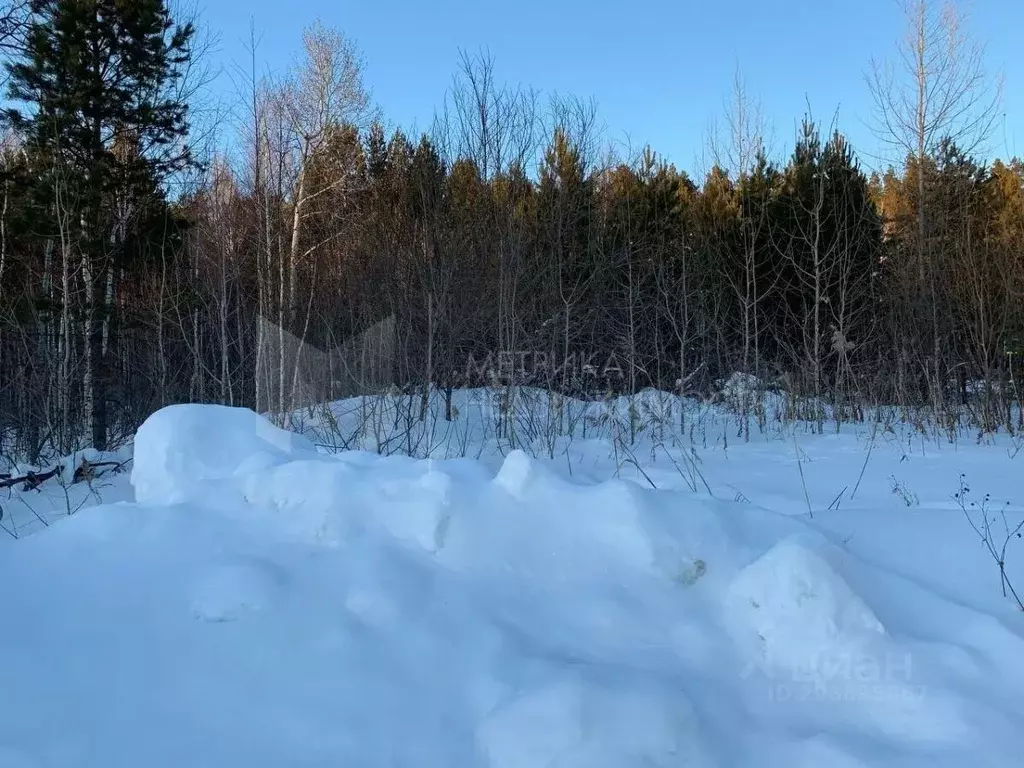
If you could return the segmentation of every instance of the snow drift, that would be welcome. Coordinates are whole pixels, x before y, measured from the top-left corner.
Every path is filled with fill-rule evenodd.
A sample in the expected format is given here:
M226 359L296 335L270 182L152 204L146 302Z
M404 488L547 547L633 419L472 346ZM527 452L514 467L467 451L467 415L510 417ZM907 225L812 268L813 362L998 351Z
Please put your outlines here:
M921 575L935 564L888 556L882 545L857 553L823 523L681 490L654 491L623 480L587 482L516 450L494 472L477 462L384 458L364 452L320 455L307 440L274 427L249 410L177 405L154 414L138 432L131 481L137 501L91 508L41 533L0 548L0 581L7 589L1 634L0 766L492 766L496 768L666 766L994 766L1015 764L1024 712L1024 642L1019 617L948 596ZM859 522L881 531L886 523L865 511ZM926 537L943 528L920 526L914 533Z
M315 447L303 437L276 427L250 409L182 404L167 407L150 416L139 428L134 445L134 463L131 479L137 501L142 504L168 504L182 502L208 492L209 483L257 473L302 454L316 455Z

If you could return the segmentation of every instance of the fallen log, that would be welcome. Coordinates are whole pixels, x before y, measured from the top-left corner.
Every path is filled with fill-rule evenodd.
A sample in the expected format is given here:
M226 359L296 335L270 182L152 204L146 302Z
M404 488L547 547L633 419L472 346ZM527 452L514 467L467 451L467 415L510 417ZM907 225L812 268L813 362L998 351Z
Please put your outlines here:
M27 472L23 475L16 477L9 474L0 474L0 489L11 488L23 483L22 491L39 490L40 485L50 479L62 473L62 465L58 465L44 472ZM89 482L102 476L108 472L119 472L131 459L122 462L114 461L105 461L93 462L83 459L80 465L76 468L71 483Z
M59 475L62 469L61 465L58 465L45 472L28 472L24 475L19 477L10 476L0 480L0 489L5 488L14 487L20 483L24 483L22 491L38 490L39 485L55 476Z

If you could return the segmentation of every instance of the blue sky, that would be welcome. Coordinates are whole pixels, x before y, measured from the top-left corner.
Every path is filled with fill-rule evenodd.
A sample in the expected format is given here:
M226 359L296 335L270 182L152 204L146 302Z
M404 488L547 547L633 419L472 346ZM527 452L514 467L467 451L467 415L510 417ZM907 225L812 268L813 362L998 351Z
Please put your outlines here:
M872 102L864 78L870 58L891 55L905 27L898 0L591 0L519 0L499 3L486 0L393 0L381 3L340 0L209 0L201 9L202 20L219 38L214 64L249 68L248 39L251 18L260 38L258 65L262 71L283 71L298 53L302 28L317 18L351 36L366 57L366 81L390 126L427 128L452 79L460 48L491 52L500 81L596 99L607 138L636 147L648 143L682 169L694 170L711 121L722 115L737 67L774 128L776 149L787 151L808 99L817 119L829 122L838 109L839 125L864 155L876 153L877 143L869 128ZM998 156L1024 154L1024 61L1020 55L1020 30L1024 28L1024 0L973 0L968 7L975 36L986 44L988 67L1004 77L1003 113L991 151ZM230 78L222 76L216 86L226 93L233 89Z

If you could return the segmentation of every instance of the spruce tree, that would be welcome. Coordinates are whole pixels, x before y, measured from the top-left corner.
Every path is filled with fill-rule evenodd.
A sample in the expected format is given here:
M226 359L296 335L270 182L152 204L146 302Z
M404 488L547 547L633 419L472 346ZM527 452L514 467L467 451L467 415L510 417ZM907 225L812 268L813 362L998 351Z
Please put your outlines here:
M46 186L61 178L63 205L74 207L59 218L48 211L42 212L40 225L57 220L73 223L74 230L62 232L80 250L84 291L85 376L84 399L95 448L104 449L107 441L104 323L112 309L117 270L130 229L155 202L161 202L168 177L193 163L188 144L188 106L179 95L192 54L193 25L175 25L163 0L31 0L25 49L20 57L8 65L8 98L25 106L4 110L7 123L20 132L38 167L39 201L56 199Z

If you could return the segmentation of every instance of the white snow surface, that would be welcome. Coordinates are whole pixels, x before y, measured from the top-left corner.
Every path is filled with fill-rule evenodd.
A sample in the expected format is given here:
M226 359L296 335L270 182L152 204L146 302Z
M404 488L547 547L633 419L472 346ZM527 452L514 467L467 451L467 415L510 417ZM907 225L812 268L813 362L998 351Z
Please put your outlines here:
M479 452L480 459L416 459L358 451L323 453L307 438L279 429L249 410L185 404L158 411L137 432L130 480L135 500L88 507L24 538L0 540L0 767L345 766L624 768L631 766L925 767L1018 766L1024 712L1024 617L1000 592L998 571L950 498L963 471L974 487L1007 497L1011 518L1024 502L1024 466L1004 444L946 444L877 439L866 464L865 428L827 435L758 440L705 449L702 470L709 487L694 491L659 449L636 450L632 474L605 439L576 439L544 460L520 450ZM113 498L132 497L124 474L114 481ZM1007 567L1024 583L1023 548Z

